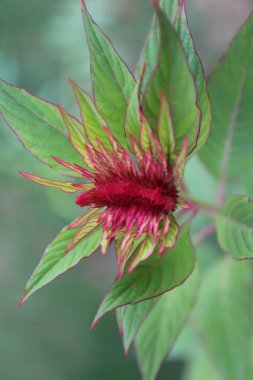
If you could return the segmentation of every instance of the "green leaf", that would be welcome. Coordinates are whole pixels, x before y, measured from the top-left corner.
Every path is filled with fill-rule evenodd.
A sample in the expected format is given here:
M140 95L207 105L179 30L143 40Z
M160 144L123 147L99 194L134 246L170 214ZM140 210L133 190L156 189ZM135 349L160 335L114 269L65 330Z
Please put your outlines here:
M139 363L143 376L143 380L154 380L163 360L166 358L183 326L187 319L195 301L199 284L199 279L198 272L195 272L183 285L177 288L172 292L167 293L160 297L160 298L147 317L142 323L136 338L135 344Z
M230 45L226 54L219 63L212 74L209 80L209 93L211 98L213 117L211 132L208 140L205 146L201 152L200 157L207 167L216 177L229 178L241 173L243 169L251 166L253 158L252 142L253 138L253 116L252 99L253 77L253 13L239 31Z
M207 91L207 87L202 65L195 48L189 27L185 7L185 5L178 6L178 0L160 0L160 6L169 20L174 26L176 30L179 34L180 40L184 49L189 67L195 82L197 93L197 104L201 110L202 116L197 149L199 149L205 142L209 133L211 117L210 103ZM159 25L156 17L154 17L149 35L138 63L136 72L138 76L141 71L144 61L147 64L145 77L143 83L143 88L147 83L147 81L155 68L157 61L157 57L159 50L159 46L160 42L159 37Z
M116 310L122 310L122 335L125 352L127 353L131 344L133 341L142 323L147 316L155 305L158 300L158 297L148 300L138 303L134 305L128 305Z
M144 262L139 264L137 268L131 273L126 275L120 280L116 280L100 306L94 320L93 325L108 312L118 307L128 304L134 304L160 295L180 285L189 277L193 270L195 265L195 251L189 236L189 230L186 229L182 231L176 246L172 249L167 251L161 256L157 255L156 250L149 259Z
M94 21L83 3L83 17L86 36L90 51L91 57L91 71L95 101L98 109L108 124L113 134L118 140L124 148L127 148L124 127L124 121L127 107L135 86L135 81L132 75L123 61L115 50L110 41L105 35Z
M139 81L137 82L129 100L129 105L128 103L125 119L125 125L126 139L127 137L129 147L131 147L132 146L131 141L131 135L138 143L140 136L139 136L141 121L140 112L141 100L141 96L140 89L143 78L144 69L143 72L140 77Z
M95 148L99 149L98 145L97 140L98 139L104 144L107 149L112 150L112 147L108 137L104 130L106 123L97 110L89 95L83 90L78 86L72 82L71 82L75 95L77 101L79 106L85 132L86 136L88 140Z
M179 32L180 40L184 48L189 67L193 76L197 92L197 104L201 111L201 120L198 140L197 144L196 151L202 147L205 143L208 137L210 131L211 119L211 106L209 97L207 89L207 85L204 73L202 64L198 55L195 48L188 22L185 6L185 4L183 4L177 18L175 28Z
M64 182L56 181L40 177L30 174L23 172L19 172L21 175L29 180L34 182L40 185L47 187L55 188L63 191L67 193L73 193L84 190L75 186L74 185L73 183L69 182Z
M163 148L163 150L170 163L173 165L175 162L175 153L174 155L176 143L174 133L174 127L173 123L172 110L170 109L166 99L162 94L161 99L161 106L159 115L158 126L158 134L160 142Z
M54 105L39 98L23 90L13 86L3 81L0 81L0 112L7 123L23 144L26 149L38 159L52 168L64 173L73 175L73 173L53 160L51 156L55 156L67 161L74 162L81 165L82 161L78 154L71 145L68 136L67 131L58 108Z
M217 215L216 221L218 240L223 250L224 250L232 255L234 259L240 260L253 258L253 202L246 196L236 195L230 197Z
M99 246L101 240L102 232L100 227L92 232L88 237L84 239L74 248L68 253L66 253L66 249L78 229L68 230L68 226L62 229L62 230L47 248L40 262L36 268L27 284L21 299L21 304L35 292L53 280L57 277L76 265L80 262L80 260L91 255Z
M157 132L160 109L160 96L162 92L167 99L171 112L172 119L174 127L174 133L176 141L176 153L181 149L184 138L188 138L189 152L192 152L196 145L199 131L200 115L200 111L196 104L197 101L194 81L187 62L183 48L179 40L177 33L164 14L157 8L157 13L161 36L161 47L158 58L158 64L151 77L145 90L143 102L143 111L154 131Z
M252 359L249 355L249 346L251 337L252 321L252 292L253 278L252 267L249 262L239 262L233 261L230 257L226 257L219 261L206 275L202 286L198 303L191 320L204 349L206 349L209 357L221 374L221 379L228 380L232 380L247 379L249 364Z
M93 165L91 165L88 155L85 148L85 144L87 143L84 132L84 128L80 122L74 118L70 116L67 112L60 107L59 108L59 109L61 113L63 121L67 128L69 133L69 137L71 144L74 148L82 157L85 164L85 167L93 169Z
M154 70L157 63L157 58L159 51L160 40L159 33L159 27L158 20L156 15L154 15L149 33L140 57L137 64L136 71L136 76L140 76L144 63L146 66L145 74L143 82L143 89L147 84L148 79ZM174 22L177 14L178 8L178 0L160 0L160 6L166 15L168 19L172 23Z

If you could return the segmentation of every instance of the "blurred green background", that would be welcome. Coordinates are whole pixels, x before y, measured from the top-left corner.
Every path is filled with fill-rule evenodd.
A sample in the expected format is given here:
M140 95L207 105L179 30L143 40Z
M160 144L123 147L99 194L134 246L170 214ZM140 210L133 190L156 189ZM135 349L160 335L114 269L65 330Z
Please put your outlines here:
M115 274L115 265L112 254L102 259L99 253L86 260L31 298L22 308L18 309L18 301L27 280L47 245L55 236L61 227L70 222L78 212L70 195L38 187L19 177L17 169L43 175L48 171L26 152L1 120L0 125L0 207L1 211L0 230L0 295L1 299L0 314L0 380L63 380L140 379L133 352L125 359L113 313L107 317L91 332L89 327L101 299ZM89 69L89 57L82 26L79 0L44 1L34 0L0 0L0 75L6 80L49 100L61 104L73 113L77 112L67 78L71 77L83 87L90 90ZM187 4L192 30L199 53L208 74L218 58L225 50L232 36L246 18L253 6L253 0L187 0ZM131 68L133 68L150 23L152 12L149 0L87 0L87 4L95 18L110 37ZM193 191L201 187L201 198L214 197L215 185L196 159L189 166L187 174L189 185ZM163 367L158 379L183 380L187 363L179 346L170 360Z

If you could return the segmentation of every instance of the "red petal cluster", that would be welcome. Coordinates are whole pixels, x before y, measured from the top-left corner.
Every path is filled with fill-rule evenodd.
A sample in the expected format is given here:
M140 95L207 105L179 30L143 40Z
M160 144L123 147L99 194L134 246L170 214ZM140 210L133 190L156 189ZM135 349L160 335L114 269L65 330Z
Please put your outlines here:
M158 145L154 156L150 147L147 148L146 153L142 150L136 166L129 154L124 150L107 130L107 134L116 149L113 152L107 151L101 142L99 142L101 152L94 148L86 147L89 153L89 157L96 170L92 179L94 186L91 190L84 192L76 198L76 203L80 206L90 206L94 208L98 208L107 207L98 220L103 221L103 230L109 232L113 237L118 230L124 229L125 234L130 232L133 228L137 230L139 236L143 233L152 234L155 241L162 221L164 224L164 231L162 231L162 235L168 232L166 220L168 213L176 210L178 191L173 180L173 168L167 164L163 151ZM140 152L142 147L138 147Z
M176 208L179 199L175 168L168 163L161 145L144 122L140 130L140 143L131 137L131 148L133 155L128 154L113 136L108 128L104 127L111 149L106 148L104 144L97 139L96 146L86 143L85 147L87 158L86 163L90 170L85 169L75 164L70 164L56 158L57 162L79 173L87 180L91 181L91 186L76 197L76 202L80 207L89 206L93 212L84 221L83 216L73 223L70 228L82 225L67 250L69 250L83 237L92 230L99 224L103 225L103 236L101 244L102 253L106 253L107 246L114 240L118 241L117 249L119 272L122 276L127 261L132 254L135 242L140 239L139 252L130 266L130 271L134 269L140 261L147 259L157 246L160 255L166 247L172 247L175 243L179 229L172 215ZM173 221L173 229L172 238L167 239ZM74 185L81 189L84 184Z

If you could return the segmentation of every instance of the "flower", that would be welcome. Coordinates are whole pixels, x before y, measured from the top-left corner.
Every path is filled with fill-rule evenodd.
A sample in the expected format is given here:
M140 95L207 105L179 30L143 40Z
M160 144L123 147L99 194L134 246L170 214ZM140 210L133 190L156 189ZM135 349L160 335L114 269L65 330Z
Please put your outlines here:
M188 143L184 138L179 153L175 153L175 140L171 146L169 157L165 154L161 142L154 134L141 110L139 111L140 119L139 139L129 136L129 152L125 150L111 132L107 124L103 128L103 141L97 137L91 141L87 136L84 126L82 147L77 149L77 144L73 143L73 131L70 127L70 116L59 106L64 121L69 129L71 143L83 156L84 166L66 162L56 157L52 157L56 162L81 176L86 182L77 183L52 181L29 174L21 172L23 176L39 184L51 187L56 187L66 192L81 192L76 198L76 204L81 207L87 207L86 212L69 225L69 229L78 228L65 252L71 254L71 249L97 228L102 228L101 252L105 254L109 245L115 240L118 266L120 279L125 272L129 273L135 269L139 263L150 257L157 248L159 256L163 254L165 250L173 247L176 243L180 229L173 215L179 206L188 209L189 205L180 194L180 187L182 180L184 167L188 151ZM173 130L170 137L174 139Z

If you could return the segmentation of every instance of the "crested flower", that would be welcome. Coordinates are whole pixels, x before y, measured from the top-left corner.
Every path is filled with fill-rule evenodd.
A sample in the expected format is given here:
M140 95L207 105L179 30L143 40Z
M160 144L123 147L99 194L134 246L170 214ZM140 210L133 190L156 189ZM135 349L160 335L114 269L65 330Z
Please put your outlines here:
M69 193L80 192L76 199L76 204L80 207L86 207L84 214L72 222L68 228L77 230L66 250L66 254L70 254L73 247L97 228L102 228L101 253L105 254L109 245L115 241L119 275L119 279L125 272L129 273L135 269L139 263L150 257L156 249L160 256L176 244L180 229L173 215L179 207L186 208L191 207L180 194L180 190L186 158L188 153L188 146L187 139L182 140L180 149L176 152L176 143L172 127L169 139L170 150L166 155L160 138L155 136L140 108L139 111L139 125L138 139L130 134L128 140L128 151L123 147L111 132L106 123L97 131L97 135L92 137L87 125L83 123L81 135L77 143L77 133L81 134L76 121L59 106L64 122L68 128L72 145L82 156L84 162L83 166L67 162L57 157L52 157L56 162L82 178L79 183L53 181L22 172L20 173L28 179L44 186L55 187ZM161 103L165 103L165 98L161 96ZM72 83L73 87L78 87Z

